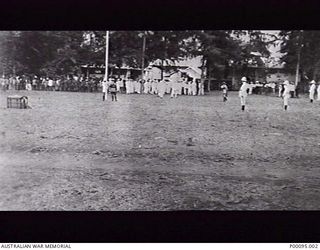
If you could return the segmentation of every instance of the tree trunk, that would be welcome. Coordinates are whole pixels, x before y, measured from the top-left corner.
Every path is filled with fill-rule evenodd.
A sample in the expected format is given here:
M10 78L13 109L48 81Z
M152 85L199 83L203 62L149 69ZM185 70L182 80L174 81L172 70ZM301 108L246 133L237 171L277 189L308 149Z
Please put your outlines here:
M144 34L143 37L142 53L141 69L141 78L143 81L144 77L145 57L146 41L146 34Z
M314 67L313 70L313 77L312 75L313 79L311 79L317 81L318 79L317 80L318 69L319 61L316 61L313 66Z
M161 80L163 80L164 76L163 77L164 73L163 70L164 72L164 61L165 60L161 59Z
M208 75L208 80L207 91L210 92L211 88L211 74L209 70Z
M232 87L234 88L236 83L235 78L235 68L236 67L232 66Z
M302 42L301 44L302 40L301 42L302 36L302 31L300 31L298 40L299 38L298 46L299 46L297 54L297 60L296 71L295 82L295 86L297 87L299 79L300 62L301 56Z
M296 69L295 82L295 86L299 85L298 84L299 76L300 65L301 49L299 49L298 54Z
M207 91L210 92L211 79L210 64L209 65L208 60L206 60L205 67L206 65L207 74L208 82L207 87Z

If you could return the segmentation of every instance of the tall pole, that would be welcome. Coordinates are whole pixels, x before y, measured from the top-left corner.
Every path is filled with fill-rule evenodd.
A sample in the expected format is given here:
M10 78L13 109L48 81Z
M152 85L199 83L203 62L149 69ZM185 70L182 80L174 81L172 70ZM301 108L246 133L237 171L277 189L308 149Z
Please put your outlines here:
M302 34L302 31L300 31L298 39L298 45L297 60L296 70L295 81L295 86L299 85L298 84L299 76L300 64L301 52L302 46L301 42L302 36L301 38Z
M105 72L104 81L107 81L108 79L108 62L109 46L109 31L106 31L106 45L105 60Z
M300 62L301 52L301 48L299 44L299 46L297 58L296 72L295 79L295 86L299 85L298 84L299 76Z
M141 69L141 78L143 81L144 77L145 57L146 41L146 33L144 33L143 38L142 54Z

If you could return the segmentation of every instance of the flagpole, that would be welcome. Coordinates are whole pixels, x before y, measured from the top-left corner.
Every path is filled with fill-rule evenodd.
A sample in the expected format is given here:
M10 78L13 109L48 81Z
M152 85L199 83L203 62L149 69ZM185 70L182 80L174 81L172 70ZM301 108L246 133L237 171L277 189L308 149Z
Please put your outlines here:
M104 80L107 81L108 79L108 62L109 46L109 31L106 31L106 45L105 60L105 73Z

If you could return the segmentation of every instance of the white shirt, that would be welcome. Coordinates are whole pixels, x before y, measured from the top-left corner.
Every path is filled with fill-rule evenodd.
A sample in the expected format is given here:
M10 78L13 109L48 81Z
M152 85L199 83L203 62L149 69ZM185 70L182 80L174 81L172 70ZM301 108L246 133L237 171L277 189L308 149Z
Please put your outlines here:
M241 96L246 97L248 95L247 90L250 89L250 84L246 83L248 82L243 82L242 86L240 87L239 94L240 98Z
M223 84L221 87L223 93L227 93L228 89L227 85Z
M316 85L314 84L313 83L310 87L309 91L310 93L314 93L316 88Z
M283 86L285 87L284 88L283 97L291 95L290 94L290 93L292 90L294 86L295 85L287 84Z
M109 84L107 81L103 81L102 84L102 92L107 93L108 88Z

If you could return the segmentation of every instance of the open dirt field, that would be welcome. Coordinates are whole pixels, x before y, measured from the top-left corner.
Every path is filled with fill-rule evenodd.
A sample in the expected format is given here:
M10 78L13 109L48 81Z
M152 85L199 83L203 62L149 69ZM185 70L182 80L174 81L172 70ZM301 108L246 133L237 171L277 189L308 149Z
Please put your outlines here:
M32 110L6 109L6 97L17 92L0 92L0 210L184 210L320 210L320 102L309 103L307 97L290 99L288 112L282 111L282 100L276 97L255 95L249 96L247 112L240 112L239 99L236 92L230 93L228 102L223 104L221 94L217 92L204 96L184 96L171 100L168 95L162 100L152 95L118 95L119 102L102 102L101 93L84 93L20 91L19 95L28 95Z

